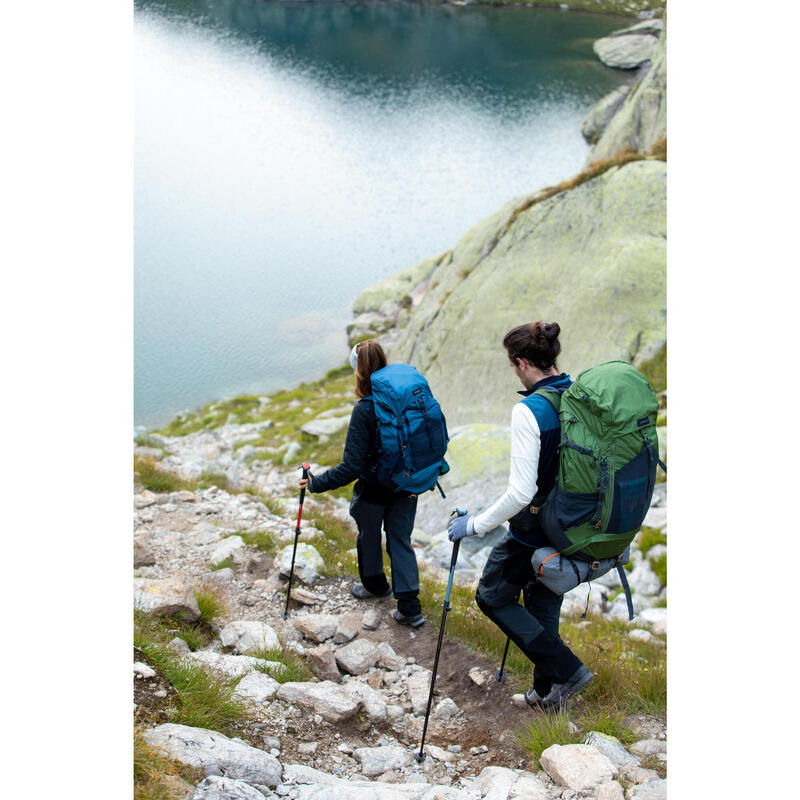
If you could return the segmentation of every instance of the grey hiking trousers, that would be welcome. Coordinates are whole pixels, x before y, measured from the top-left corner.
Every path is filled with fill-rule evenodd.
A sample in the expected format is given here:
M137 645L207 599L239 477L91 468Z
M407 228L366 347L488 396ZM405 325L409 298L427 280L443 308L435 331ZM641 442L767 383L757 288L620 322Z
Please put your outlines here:
M385 505L366 502L362 499L359 484L356 483L350 507L350 513L358 527L357 545L359 577L366 590L376 594L383 594L388 590L389 584L384 572L381 529L386 532L386 547L391 566L392 590L400 613L410 617L420 613L418 568L415 554L411 544L411 533L413 529L418 497L401 494L393 495Z

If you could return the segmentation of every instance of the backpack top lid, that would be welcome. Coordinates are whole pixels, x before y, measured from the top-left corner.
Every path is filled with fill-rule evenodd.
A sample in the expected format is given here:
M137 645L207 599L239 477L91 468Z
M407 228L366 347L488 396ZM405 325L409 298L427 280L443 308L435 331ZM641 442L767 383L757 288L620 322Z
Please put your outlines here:
M653 415L653 422L658 409L658 400L647 378L629 363L622 361L610 361L589 368L581 372L573 384L562 397L562 412L566 401L570 410L582 418L582 422L594 430L603 429L609 434L618 436L636 429L642 416ZM580 401L575 405L572 399Z
M399 411L408 406L424 391L431 392L426 378L414 367L406 364L397 363L388 365L374 372L370 377L373 400L388 406L395 411Z

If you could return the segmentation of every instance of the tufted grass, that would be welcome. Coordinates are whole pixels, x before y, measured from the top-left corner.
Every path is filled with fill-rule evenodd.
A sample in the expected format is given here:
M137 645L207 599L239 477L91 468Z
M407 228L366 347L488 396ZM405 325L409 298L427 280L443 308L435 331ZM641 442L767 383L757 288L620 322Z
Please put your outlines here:
M246 705L232 696L237 680L223 678L206 671L199 665L186 661L168 649L165 642L169 634L163 620L151 621L137 613L134 617L134 645L143 651L177 692L177 706L171 709L168 718L170 722L215 730L231 736L236 734L235 723L248 719L249 715Z
M544 713L534 712L528 725L517 732L516 738L519 745L529 753L533 767L538 768L542 752L554 744L576 744L581 742L582 738L579 732L571 727L571 720L569 714L562 710L556 713Z
M134 728L133 795L134 800L183 800L192 786L201 781L204 775L202 770L178 763L163 755L160 750L148 744L143 737L144 727Z
M208 624L220 615L223 609L223 604L217 593L207 589L199 590L194 593L200 612L200 622Z
M650 564L653 571L659 578L663 586L667 585L667 553L663 553L656 558L650 560Z
M225 568L229 568L233 569L235 565L232 556L227 556L227 557L218 562L214 562L209 565L209 569L213 571L217 571Z
M637 538L637 544L643 556L646 557L650 549L655 545L667 543L667 537L657 529L643 526Z
M270 532L263 530L257 530L248 532L238 532L245 544L253 547L263 552L270 554L274 554L276 550L276 542L274 536Z
M134 469L135 477L144 489L157 493L164 493L185 490L193 490L197 487L195 483L182 478L178 475L159 468L152 458L134 456Z
M324 575L333 576L352 574L357 574L357 559L349 551L356 547L356 538L357 534L354 523L350 523L322 510L316 510L309 513L307 517L308 522L323 533L323 537L314 540L313 544L320 554L325 562L325 566L322 571Z
M277 669L261 665L257 665L256 669L271 676L279 683L308 681L313 679L313 675L305 660L285 647L262 649L251 653L254 657L270 661L278 662L283 665L283 669Z

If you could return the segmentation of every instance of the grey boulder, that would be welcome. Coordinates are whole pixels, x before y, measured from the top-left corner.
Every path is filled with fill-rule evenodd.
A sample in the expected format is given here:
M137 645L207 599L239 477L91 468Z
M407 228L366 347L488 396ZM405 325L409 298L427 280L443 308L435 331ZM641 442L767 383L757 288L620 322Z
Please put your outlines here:
M395 745L388 745L379 747L367 747L359 748L354 751L353 756L362 766L362 773L368 777L374 777L380 775L389 770L401 769L409 765L411 761L411 756L409 750L403 747Z
M285 702L305 708L318 714L329 723L337 723L354 716L361 707L362 703L337 684L330 681L323 681L318 683L310 682L289 682L282 684L277 693L277 698Z
M146 731L143 735L147 743L160 749L175 760L203 770L206 776L216 775L271 787L277 786L281 778L282 766L274 756L210 730L169 723Z
M189 622L197 621L200 617L200 611L192 589L179 578L169 578L160 580L142 579L134 579L134 609L145 612L149 616L180 614Z
M541 766L555 783L576 791L587 790L618 777L619 770L607 756L595 747L583 744L555 745L544 750L540 758Z
M231 647L239 654L246 654L256 651L277 649L281 646L276 633L270 626L262 622L254 620L237 620L229 623L220 634L220 639L225 647Z
M647 61L652 59L659 41L655 36L645 33L633 33L622 36L611 36L602 38L594 42L593 49L600 60L607 66L622 69L634 69Z
M371 667L376 665L381 654L373 643L365 639L359 639L339 649L335 655L338 666L343 670L353 675L360 675L366 673Z

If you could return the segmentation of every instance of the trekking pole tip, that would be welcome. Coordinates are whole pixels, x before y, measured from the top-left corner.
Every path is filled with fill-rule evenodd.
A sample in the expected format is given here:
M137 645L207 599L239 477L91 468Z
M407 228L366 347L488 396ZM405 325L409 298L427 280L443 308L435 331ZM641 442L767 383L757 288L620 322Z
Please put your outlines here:
M424 752L420 751L419 753L415 754L414 758L418 763L422 763L425 759L426 758L426 754Z
M495 679L499 682L503 682L506 678L506 674L504 670L503 670L497 669L499 670L495 670L494 675Z

